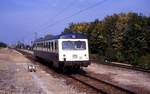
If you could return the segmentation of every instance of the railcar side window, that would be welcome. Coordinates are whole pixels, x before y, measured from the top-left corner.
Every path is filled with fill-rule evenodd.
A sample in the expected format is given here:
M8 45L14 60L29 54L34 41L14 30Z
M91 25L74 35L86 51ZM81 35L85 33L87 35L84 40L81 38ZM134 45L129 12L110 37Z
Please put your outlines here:
M44 49L46 46L45 45L45 41L44 44Z
M49 47L48 47L50 50L50 41L49 43Z
M43 47L43 43L39 43L39 47Z
M55 50L55 40L53 43L53 50Z
M46 42L46 48L48 48L48 42Z
M44 41L42 44L41 42L41 47L44 48L45 47L44 44L45 46Z
M55 50L57 50L57 42L55 42Z
M50 49L52 52L52 42L50 42Z
M45 44L46 52L48 49L48 43L46 41Z
M53 46L53 41L51 44L52 50L52 52L54 47Z

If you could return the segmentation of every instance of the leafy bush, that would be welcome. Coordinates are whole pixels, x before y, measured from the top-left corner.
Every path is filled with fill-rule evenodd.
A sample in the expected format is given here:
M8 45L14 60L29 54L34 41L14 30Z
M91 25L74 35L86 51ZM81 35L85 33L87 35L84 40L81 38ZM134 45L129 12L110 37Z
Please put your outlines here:
M150 54L146 54L148 55L145 55L138 59L138 66L142 66L141 67L146 69L150 69Z
M2 42L0 42L0 48L7 47L7 44L6 44Z
M90 54L90 60L95 61L99 63L104 63L105 59L105 57L103 56L101 56L97 54Z
M124 57L123 52L122 54L119 50L116 54L116 57L117 61L122 62L124 61Z

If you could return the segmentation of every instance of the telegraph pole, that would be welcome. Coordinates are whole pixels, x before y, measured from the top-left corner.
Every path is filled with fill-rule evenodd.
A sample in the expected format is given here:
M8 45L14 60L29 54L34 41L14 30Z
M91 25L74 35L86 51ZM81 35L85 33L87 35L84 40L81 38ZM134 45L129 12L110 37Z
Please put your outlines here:
M36 40L38 35L38 33L36 32L34 32L34 40Z

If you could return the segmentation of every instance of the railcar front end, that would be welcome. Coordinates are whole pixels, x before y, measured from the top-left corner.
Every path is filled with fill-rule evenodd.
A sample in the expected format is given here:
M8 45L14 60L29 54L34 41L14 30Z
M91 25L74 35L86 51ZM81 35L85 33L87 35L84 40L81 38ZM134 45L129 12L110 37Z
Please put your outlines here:
M89 57L88 44L88 40L86 39L59 39L59 62L63 64L63 66L67 66L78 67L86 67L90 64Z

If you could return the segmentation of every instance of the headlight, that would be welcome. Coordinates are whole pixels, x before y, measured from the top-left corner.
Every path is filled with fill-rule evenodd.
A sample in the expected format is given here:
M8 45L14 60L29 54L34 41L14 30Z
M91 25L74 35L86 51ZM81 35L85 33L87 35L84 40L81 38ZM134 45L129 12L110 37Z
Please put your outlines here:
M73 55L73 57L75 60L78 56L77 55Z

